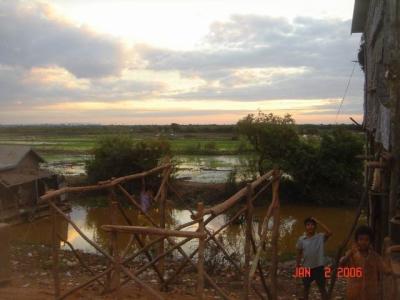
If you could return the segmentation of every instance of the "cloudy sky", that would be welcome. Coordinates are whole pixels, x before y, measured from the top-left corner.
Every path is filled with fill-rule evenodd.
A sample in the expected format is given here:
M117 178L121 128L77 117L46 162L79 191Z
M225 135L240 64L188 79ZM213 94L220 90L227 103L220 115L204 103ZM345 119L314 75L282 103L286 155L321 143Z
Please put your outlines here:
M278 114L291 113L298 123L333 123L357 55L360 35L349 35L354 1L346 0L327 1L315 0L130 0L70 0L34 1L0 0L0 124L67 123L137 124L200 123L234 123L240 118L259 109ZM349 115L361 121L363 76L357 64L338 122L348 122Z

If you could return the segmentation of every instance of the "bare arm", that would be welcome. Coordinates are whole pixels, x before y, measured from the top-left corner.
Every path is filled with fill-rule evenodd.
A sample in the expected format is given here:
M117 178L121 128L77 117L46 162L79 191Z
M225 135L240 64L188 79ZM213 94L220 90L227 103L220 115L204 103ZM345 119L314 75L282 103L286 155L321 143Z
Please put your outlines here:
M333 233L332 232L325 224L321 222L317 219L313 217L312 219L323 228L325 237L325 241L331 236L332 236Z

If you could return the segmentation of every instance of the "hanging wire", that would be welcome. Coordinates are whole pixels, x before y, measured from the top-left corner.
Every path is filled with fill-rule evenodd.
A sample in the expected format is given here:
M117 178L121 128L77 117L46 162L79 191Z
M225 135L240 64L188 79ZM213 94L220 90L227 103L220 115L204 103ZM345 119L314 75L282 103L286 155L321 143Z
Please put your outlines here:
M340 105L337 112L335 120L335 124L337 124L338 117L341 111L342 106L345 98L347 94L351 81L352 77L354 73L357 61L353 61L353 67L347 83L347 85L344 92L342 99L340 103Z

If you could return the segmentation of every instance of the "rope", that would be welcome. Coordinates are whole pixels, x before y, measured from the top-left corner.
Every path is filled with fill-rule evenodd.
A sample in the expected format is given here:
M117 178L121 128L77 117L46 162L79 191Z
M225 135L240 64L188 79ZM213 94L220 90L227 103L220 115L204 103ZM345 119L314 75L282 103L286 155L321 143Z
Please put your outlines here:
M343 103L348 91L352 77L354 73L356 64L358 62L354 61L353 63L353 67L347 83L347 85L344 92L341 102L336 115L335 122L337 125L337 120L341 110Z

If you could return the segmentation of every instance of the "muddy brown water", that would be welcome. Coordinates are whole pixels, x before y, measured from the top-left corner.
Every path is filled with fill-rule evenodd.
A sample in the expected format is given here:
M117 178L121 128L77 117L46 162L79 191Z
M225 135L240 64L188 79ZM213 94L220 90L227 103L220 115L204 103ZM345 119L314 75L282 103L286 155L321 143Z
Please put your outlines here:
M303 220L308 216L314 216L325 223L334 233L332 237L326 244L326 253L332 255L346 235L354 217L354 209L348 208L337 208L313 206L283 205L281 208L279 249L281 260L290 259L295 251L295 245L298 238L304 231ZM70 217L86 235L107 251L108 247L109 235L101 229L101 225L110 224L110 214L108 208L83 207L74 205L70 213ZM14 226L11 235L13 240L21 242L37 243L50 245L51 241L51 223L49 219L42 219L35 222ZM229 253L235 253L240 257L243 251L244 239L244 222L239 222L229 226L220 234L222 242ZM87 252L97 253L95 249L86 242L67 222L60 219L58 232L77 249ZM169 207L167 211L167 226L171 228L190 221L190 211L181 209L176 209ZM125 210L135 225L145 226L149 224L143 216L135 210ZM212 231L216 230L229 219L229 214L219 215L207 227ZM257 229L266 211L267 207L256 207L254 221L254 231L257 238ZM124 249L128 243L130 238L127 234L121 234L119 240L119 249ZM190 253L197 246L194 240L184 245L185 251ZM152 209L149 214L158 221L158 209ZM123 217L119 216L118 223L125 225ZM132 252L138 249L135 244L128 250ZM185 230L196 230L196 226L191 226ZM62 244L62 248L68 249L67 245ZM147 241L153 238L146 236Z

